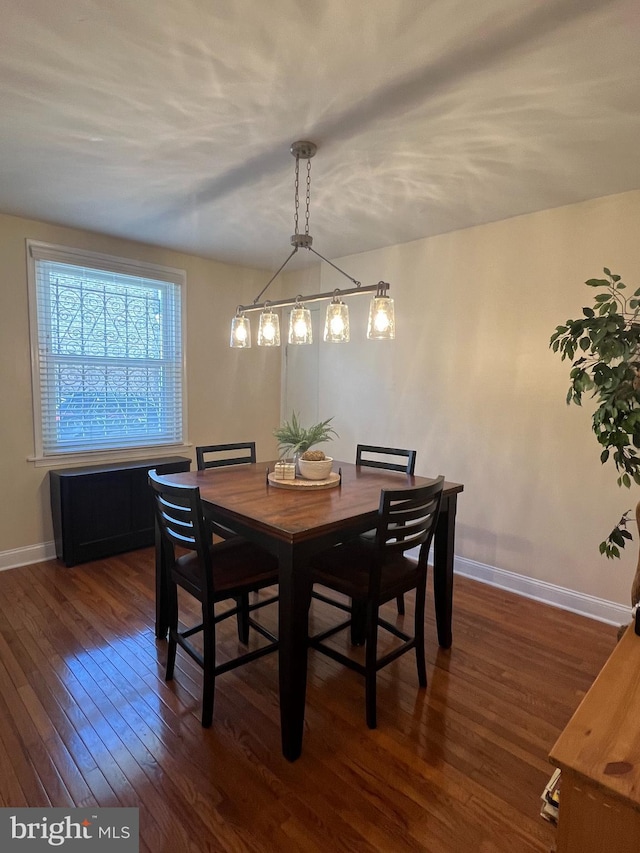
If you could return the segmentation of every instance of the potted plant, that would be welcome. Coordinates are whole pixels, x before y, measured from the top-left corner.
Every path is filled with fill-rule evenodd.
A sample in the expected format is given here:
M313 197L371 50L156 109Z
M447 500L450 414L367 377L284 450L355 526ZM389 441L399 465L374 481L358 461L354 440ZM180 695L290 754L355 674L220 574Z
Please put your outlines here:
M314 446L331 440L339 434L329 425L333 418L314 424L306 428L302 426L294 410L290 421L285 421L283 425L274 430L274 435L278 441L278 447L281 457L288 456L293 457L298 462L300 473L310 479L324 479L330 471L333 459L320 450L310 450ZM317 463L311 466L303 463Z
M618 472L618 485L629 488L632 483L640 485L640 343L640 288L628 296L622 278L604 267L605 278L589 279L584 284L596 290L592 307L583 307L581 318L567 321L557 327L550 340L550 347L571 362L570 381L566 402L581 405L583 393L590 392L597 403L592 418L592 428L602 449L600 459L603 464L612 459ZM630 509L622 517L605 540L599 544L600 552L609 558L620 557L620 550L633 537L627 528ZM632 603L636 603L640 588L640 563L632 591Z

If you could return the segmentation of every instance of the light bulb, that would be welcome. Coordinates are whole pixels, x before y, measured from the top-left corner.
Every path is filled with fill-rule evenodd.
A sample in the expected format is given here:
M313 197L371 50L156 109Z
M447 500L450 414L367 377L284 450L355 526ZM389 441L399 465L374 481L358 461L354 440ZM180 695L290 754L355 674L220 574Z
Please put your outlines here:
M383 332L387 330L389 326L389 319L385 311L378 310L375 315L374 322L374 326L375 330L379 332Z
M273 341L275 334L275 330L273 324L268 321L263 327L263 334L264 338L268 341Z
M344 322L341 316L334 316L330 322L330 328L332 335L336 336L340 336L344 331Z

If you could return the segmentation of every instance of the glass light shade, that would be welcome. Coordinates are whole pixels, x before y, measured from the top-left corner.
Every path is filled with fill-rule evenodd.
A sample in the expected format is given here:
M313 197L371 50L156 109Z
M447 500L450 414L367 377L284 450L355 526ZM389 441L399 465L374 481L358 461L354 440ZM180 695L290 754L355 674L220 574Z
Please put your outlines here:
M349 316L348 306L343 302L339 301L332 301L327 307L324 334L324 341L338 343L350 341Z
M230 347L235 348L251 348L251 331L249 318L242 315L236 315L233 319L231 324Z
M367 339L392 340L395 338L395 327L394 304L393 299L387 296L377 296L372 299L370 306L367 335Z
M258 335L258 346L263 346L268 347L281 345L280 335L279 316L274 312L265 309L260 316Z
M294 307L291 311L290 317L288 341L291 344L312 344L312 332L311 315L310 310L303 307Z

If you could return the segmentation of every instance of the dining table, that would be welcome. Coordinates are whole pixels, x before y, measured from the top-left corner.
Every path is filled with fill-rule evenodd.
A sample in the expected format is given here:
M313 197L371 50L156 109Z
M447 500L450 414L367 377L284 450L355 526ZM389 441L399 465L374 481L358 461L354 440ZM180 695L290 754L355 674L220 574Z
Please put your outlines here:
M222 524L272 553L279 562L279 687L282 754L290 761L296 760L302 752L307 673L308 611L311 587L308 567L310 558L318 552L375 527L382 489L407 489L430 484L434 479L334 460L333 469L340 477L334 488L296 488L273 482L274 461L169 474L162 477L171 483L199 487L204 513L211 520ZM433 584L438 643L444 649L452 645L453 570L457 497L464 487L460 483L445 482L440 513L433 541ZM168 569L160 535L156 529L156 637L166 638L168 627L167 586Z

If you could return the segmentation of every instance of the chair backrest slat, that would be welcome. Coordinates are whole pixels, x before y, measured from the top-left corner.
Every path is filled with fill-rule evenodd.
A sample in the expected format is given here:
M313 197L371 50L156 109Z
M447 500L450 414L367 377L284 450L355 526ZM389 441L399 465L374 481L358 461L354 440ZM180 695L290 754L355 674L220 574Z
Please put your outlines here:
M161 515L162 524L165 534L175 543L187 548L196 549L196 544L194 526L191 507L181 506L174 501L170 502L158 492L156 499L158 503L158 509Z
M417 451L413 450L370 445L358 444L356 450L356 465L392 470L414 475ZM394 461L391 457L398 457L403 458L407 461L402 462ZM371 458L372 455L383 458Z
M434 533L440 507L444 482L444 476L439 476L432 484L411 489L395 490L382 489L380 498L379 513L376 534L376 545L380 552L383 560L395 553L402 552L421 545L420 559L425 559Z
M209 468L222 467L239 464L247 464L256 462L256 446L255 442L242 442L238 443L231 443L201 446L196 447L196 458L198 470L203 470ZM230 454L238 451L245 451L234 456ZM207 458L212 454L217 454L216 458Z

